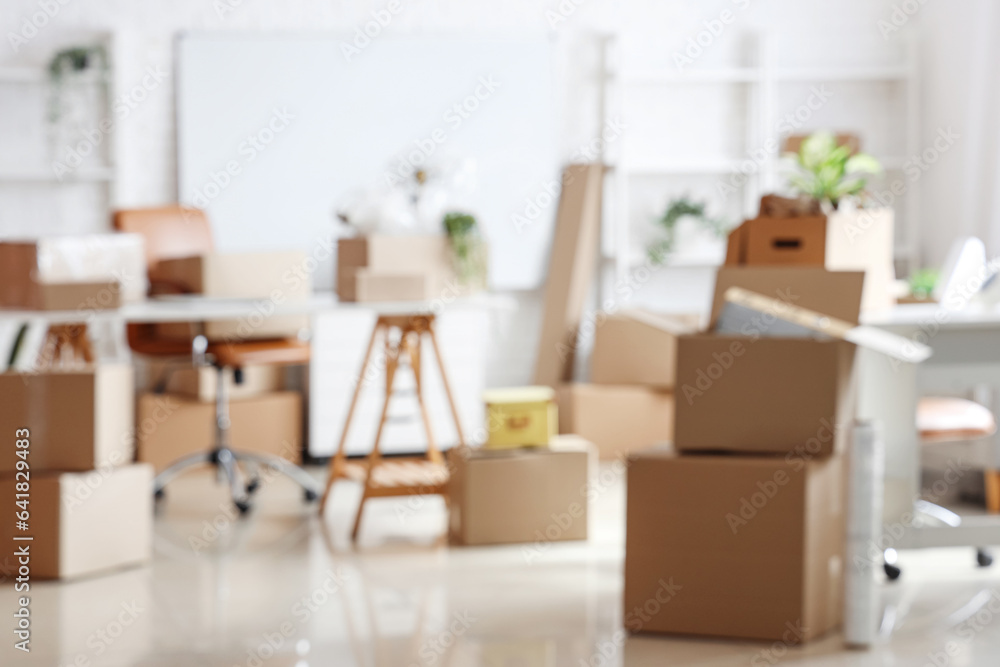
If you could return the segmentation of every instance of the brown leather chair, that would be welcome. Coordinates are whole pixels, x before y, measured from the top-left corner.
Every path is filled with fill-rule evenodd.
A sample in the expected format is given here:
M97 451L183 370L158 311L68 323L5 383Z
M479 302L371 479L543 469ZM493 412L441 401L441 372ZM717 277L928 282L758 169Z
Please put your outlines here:
M185 457L175 462L156 477L153 488L157 498L162 498L167 483L190 467L206 464L214 465L229 484L233 501L241 513L249 511L251 496L259 486L258 472L261 467L270 468L289 477L303 488L306 501L317 500L319 484L301 468L277 456L239 452L230 446L229 404L223 380L226 368L233 368L236 382L241 380L241 369L248 364L300 364L308 362L310 350L308 343L293 339L212 342L193 333L189 340L159 337L155 323L140 323L127 325L127 340L131 349L139 354L164 358L186 359L187 363L209 363L216 369L219 377L216 396L216 440L212 449ZM202 210L170 205L160 208L115 211L113 222L116 230L141 234L145 240L151 293L178 293L180 287L158 277L158 265L161 260L211 252L214 248L209 221Z

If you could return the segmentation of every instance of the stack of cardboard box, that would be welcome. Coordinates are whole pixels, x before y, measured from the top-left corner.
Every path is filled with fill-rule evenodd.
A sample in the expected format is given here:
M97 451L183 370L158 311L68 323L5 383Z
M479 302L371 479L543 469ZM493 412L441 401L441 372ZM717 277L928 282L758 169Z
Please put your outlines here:
M458 296L460 291L454 267L453 252L445 235L421 235L399 236L373 234L352 238L341 238L337 245L337 271L336 290L340 300L352 302L397 301L417 300L426 301L445 296Z
M606 316L596 323L590 371L590 383L573 383L561 385L559 390L560 432L577 434L596 444L601 458L609 459L672 440L674 425L674 390L676 379L675 357L678 337L695 329L687 320L636 310L630 310Z
M593 471L594 445L579 436L556 434L557 410L554 391L547 386L491 390L485 393L487 430L485 446L478 449L463 447L449 453L450 538L453 543L467 545L535 543L537 556L552 541L587 539L588 530L588 482Z
M75 577L148 561L152 552L152 466L134 463L133 398L133 371L129 365L105 364L25 373L11 372L0 374L0 433L4 439L0 461L0 496L11 508L0 516L0 539L19 554L12 568L3 568L6 575L41 579Z
M841 622L845 507L844 457L854 402L854 346L836 338L774 336L775 314L763 313L734 335L708 332L679 336L677 343L675 452L650 451L630 458L628 489L625 608L645 610L643 623L632 630L771 640L793 645L824 634ZM726 267L718 275L712 324L719 318L726 289L737 285L786 303L823 312L856 325L860 309L863 274L830 272L817 268ZM666 602L657 602L657 592L667 582L676 593Z

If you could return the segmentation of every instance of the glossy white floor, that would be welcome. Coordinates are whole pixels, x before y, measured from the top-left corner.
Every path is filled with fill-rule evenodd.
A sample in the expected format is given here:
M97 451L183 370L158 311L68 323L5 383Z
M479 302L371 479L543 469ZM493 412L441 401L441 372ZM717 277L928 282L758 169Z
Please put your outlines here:
M30 656L14 650L10 631L2 632L1 665L226 666L260 667L484 665L510 667L637 665L763 666L778 663L813 666L876 665L995 667L1000 650L1000 620L983 604L1000 595L1000 569L976 569L972 552L964 549L903 553L904 578L883 591L895 629L882 645L869 652L844 651L837 635L798 649L772 651L764 644L637 636L617 645L613 638L621 626L624 488L618 479L595 502L589 542L557 544L541 551L519 546L496 548L447 548L439 541L445 515L440 499L373 501L366 511L360 546L354 550L345 539L359 489L346 481L336 491L324 530L313 508L302 505L294 488L280 481L261 491L253 516L241 521L231 516L223 493L197 472L175 483L157 521L155 559L152 565L74 582L37 584L33 588L34 642ZM0 589L0 609L13 610L15 593L9 584Z

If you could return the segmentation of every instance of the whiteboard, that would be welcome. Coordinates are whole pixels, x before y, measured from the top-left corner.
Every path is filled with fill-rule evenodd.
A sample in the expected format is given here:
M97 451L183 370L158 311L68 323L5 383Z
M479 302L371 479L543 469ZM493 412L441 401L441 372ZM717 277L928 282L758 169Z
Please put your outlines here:
M332 288L333 263L328 246L337 229L334 213L351 193L387 182L386 174L417 147L432 140L441 156L475 160L476 185L465 198L490 243L490 285L499 289L532 289L543 281L554 222L559 176L551 43L544 35L513 39L460 37L380 36L348 59L343 48L354 36L191 33L179 37L177 60L178 201L207 210L219 250L226 252L278 249L304 249L320 262L313 279L317 289Z

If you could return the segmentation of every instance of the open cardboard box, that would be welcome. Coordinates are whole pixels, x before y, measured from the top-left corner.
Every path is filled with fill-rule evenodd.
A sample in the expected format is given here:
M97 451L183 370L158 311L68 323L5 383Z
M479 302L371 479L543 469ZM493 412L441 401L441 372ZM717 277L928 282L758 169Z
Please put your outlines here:
M668 452L650 451L630 456L628 472L624 599L624 625L629 632L679 634L776 641L792 646L820 636L841 624L844 561L844 458L677 455Z
M814 456L828 456L843 449L854 410L855 396L854 350L858 344L907 362L918 362L930 352L926 348L884 332L856 334L862 284L857 273L854 277L831 272L788 268L776 272L744 269L733 275L723 268L717 281L715 303L723 303L736 284L742 282L766 305L734 323L726 322L719 306L713 313L714 331L679 338L678 355L675 444L679 451L723 451L751 453L787 454L806 450ZM825 321L828 325L804 334L789 331L790 325L807 320ZM829 304L838 316L808 311L798 304Z
M649 448L657 444L670 442L674 435L674 392L641 385L610 385L587 383L568 383L560 386L558 391L559 411L559 429L561 433L574 433L595 444L601 460L617 459L628 453Z
M645 385L667 390L673 389L675 381L676 340L679 335L694 332L694 327L665 315L660 315L641 310L629 310L610 315L596 327L590 369L591 382L604 385Z

